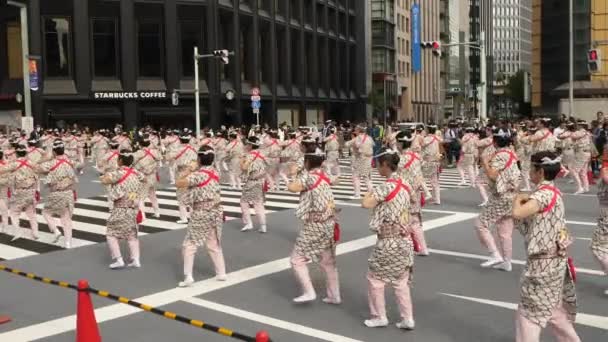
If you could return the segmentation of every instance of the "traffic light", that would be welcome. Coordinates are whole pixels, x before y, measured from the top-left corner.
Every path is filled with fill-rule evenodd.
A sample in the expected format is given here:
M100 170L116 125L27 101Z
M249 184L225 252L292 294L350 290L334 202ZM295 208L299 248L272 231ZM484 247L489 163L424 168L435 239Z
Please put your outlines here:
M601 50L599 49L590 49L587 56L588 58L588 68L591 73L596 73L601 71L602 62L601 55Z
M441 42L437 41L424 41L426 42L421 42L421 47L424 49L432 49L433 54L436 56L441 57L442 55L441 46Z
M229 64L229 59L228 57L230 53L228 52L230 51L223 49L225 50L215 50L213 51L213 55L218 58L220 58L224 65L225 64Z

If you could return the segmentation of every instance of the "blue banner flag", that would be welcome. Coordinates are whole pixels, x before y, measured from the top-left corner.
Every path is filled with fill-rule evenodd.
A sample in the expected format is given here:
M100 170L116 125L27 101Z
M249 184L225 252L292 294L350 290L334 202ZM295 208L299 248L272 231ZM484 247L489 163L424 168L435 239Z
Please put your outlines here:
M412 35L411 39L412 43L411 49L412 47L412 72L416 73L421 71L421 33L420 35L421 26L420 7L418 3L413 3L411 11L411 16L412 20L411 23L412 27L411 28Z

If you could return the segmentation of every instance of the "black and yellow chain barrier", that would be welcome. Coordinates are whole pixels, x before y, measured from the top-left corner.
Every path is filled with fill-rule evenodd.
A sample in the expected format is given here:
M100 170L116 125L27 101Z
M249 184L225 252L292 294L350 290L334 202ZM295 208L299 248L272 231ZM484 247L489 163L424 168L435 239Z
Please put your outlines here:
M148 305L131 300L125 297L115 295L108 292L99 290L89 287L81 289L76 285L39 276L2 265L0 265L0 271L3 271L47 284L53 285L78 291L86 291L92 294L131 306L135 307L147 312L153 313L160 316L187 324L192 326L246 342L256 342L256 337L245 335L223 327L212 325L202 321L188 318L169 311L165 311ZM269 338L267 342L272 342Z

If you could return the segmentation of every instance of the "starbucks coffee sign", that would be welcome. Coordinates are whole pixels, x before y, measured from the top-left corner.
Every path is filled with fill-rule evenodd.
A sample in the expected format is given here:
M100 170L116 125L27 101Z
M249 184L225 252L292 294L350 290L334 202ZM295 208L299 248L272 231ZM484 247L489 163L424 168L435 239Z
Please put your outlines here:
M168 99L167 91L141 91L131 92L109 91L101 91L99 92L92 92L92 98L95 100L136 100L140 101L153 100L163 100Z

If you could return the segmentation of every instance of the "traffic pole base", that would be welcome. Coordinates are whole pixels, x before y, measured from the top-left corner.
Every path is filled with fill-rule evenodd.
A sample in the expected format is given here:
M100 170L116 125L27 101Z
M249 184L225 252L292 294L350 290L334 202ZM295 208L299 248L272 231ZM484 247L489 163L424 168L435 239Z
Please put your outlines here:
M11 318L8 316L0 315L0 324L2 324L7 323L11 321Z

